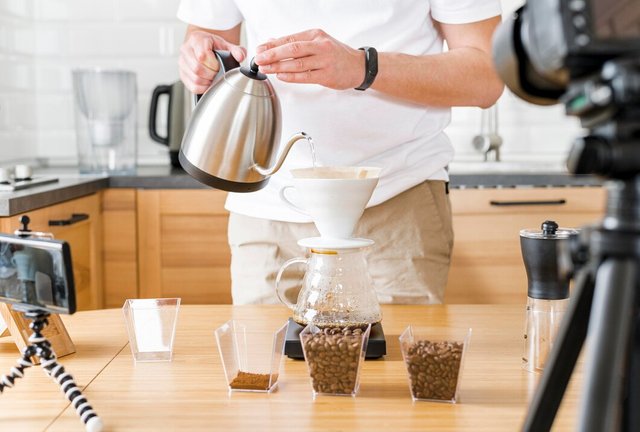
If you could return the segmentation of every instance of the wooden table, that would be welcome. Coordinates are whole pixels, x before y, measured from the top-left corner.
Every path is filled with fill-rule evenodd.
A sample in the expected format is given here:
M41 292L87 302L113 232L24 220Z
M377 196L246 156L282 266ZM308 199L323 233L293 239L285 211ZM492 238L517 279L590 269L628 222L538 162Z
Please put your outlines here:
M77 353L60 359L64 366L71 372L110 431L181 431L185 430L374 431L515 431L519 429L539 376L522 370L521 362L524 307L509 305L451 305L447 306L383 306L388 355L383 359L366 361L362 372L360 391L356 397L319 396L314 402L305 362L285 358L277 390L271 394L255 393L229 393L212 331L230 318L264 322L265 327L274 329L285 322L289 315L288 309L280 306L181 306L172 363L134 363L127 341L122 312L117 310L83 312L63 318L76 345ZM458 404L412 402L407 377L399 347L398 336L409 324L416 326L445 326L462 329L473 327L473 334L464 367ZM56 385L38 367L26 370L26 376L0 396L0 431L82 431L83 427ZM579 370L574 376L556 420L554 430L574 430L580 375ZM17 357L16 347L5 337L0 343L0 373L7 373Z

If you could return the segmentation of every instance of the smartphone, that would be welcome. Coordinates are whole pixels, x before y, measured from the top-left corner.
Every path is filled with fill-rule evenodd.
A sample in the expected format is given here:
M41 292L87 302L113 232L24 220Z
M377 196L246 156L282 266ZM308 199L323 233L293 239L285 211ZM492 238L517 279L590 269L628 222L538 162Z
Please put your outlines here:
M75 289L70 248L66 241L0 234L0 302L8 303L21 310L30 309L36 309L58 314L73 314L76 309Z

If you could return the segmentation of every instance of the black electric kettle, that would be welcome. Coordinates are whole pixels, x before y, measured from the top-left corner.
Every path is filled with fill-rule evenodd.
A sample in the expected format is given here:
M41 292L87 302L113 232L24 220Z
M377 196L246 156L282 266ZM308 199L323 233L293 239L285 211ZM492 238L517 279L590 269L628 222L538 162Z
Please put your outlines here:
M259 190L267 184L269 177L279 169L293 144L299 140L309 138L303 131L293 135L277 157L281 131L281 113L279 100L266 75L259 72L258 67L252 60L250 67L241 67L228 51L214 51L221 66L220 71L209 88L200 98L194 109L185 132L179 153L179 161L187 173L203 184L231 192L250 192Z
M194 107L193 95L184 85L180 80L169 85L159 85L153 89L149 112L148 130L151 139L168 147L172 166L176 167L180 167L178 155L185 130ZM157 124L157 119L158 105L161 97L166 95L168 99L167 120L167 132L166 136L162 136L158 131Z

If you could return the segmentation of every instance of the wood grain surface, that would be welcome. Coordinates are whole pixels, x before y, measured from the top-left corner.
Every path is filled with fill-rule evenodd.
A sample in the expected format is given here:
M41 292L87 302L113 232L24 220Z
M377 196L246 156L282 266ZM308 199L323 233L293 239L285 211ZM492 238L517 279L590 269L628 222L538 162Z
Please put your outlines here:
M524 305L383 306L383 323L389 354L383 359L366 361L362 370L360 390L356 397L320 396L313 399L305 361L287 359L283 362L277 390L270 394L228 392L213 330L230 319L242 320L274 330L285 322L289 315L288 309L280 306L203 306L182 306L179 314L173 360L169 363L134 363L129 349L121 310L90 311L63 318L76 345L77 353L63 358L63 364L76 378L109 431L175 431L192 430L255 431L275 430L282 431L515 431L519 429L539 376L521 369ZM400 351L398 337L408 324L426 331L445 328L451 332L474 329L463 370L459 404L412 402L405 368ZM83 431L82 425L55 385L39 371L28 370L26 377L0 396L0 430ZM574 430L580 373L578 369L564 400L553 430ZM13 343L2 342L0 346L0 373L7 373L17 355Z

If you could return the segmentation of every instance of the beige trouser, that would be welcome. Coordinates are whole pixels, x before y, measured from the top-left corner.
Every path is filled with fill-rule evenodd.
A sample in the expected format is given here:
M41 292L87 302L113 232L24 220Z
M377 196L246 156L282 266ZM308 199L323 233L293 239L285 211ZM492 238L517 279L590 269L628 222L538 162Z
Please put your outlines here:
M368 266L380 303L417 304L442 303L453 243L450 202L444 181L426 181L377 206L366 209L356 229L355 236L374 240L376 244L366 250ZM228 236L232 254L231 271L233 304L278 303L275 291L275 278L280 267L288 259L305 255L305 250L296 244L300 238L319 236L313 223L290 223L249 217L231 213L229 221ZM302 279L303 266L291 266L285 273L289 279L281 281L292 290L286 295L294 301Z

